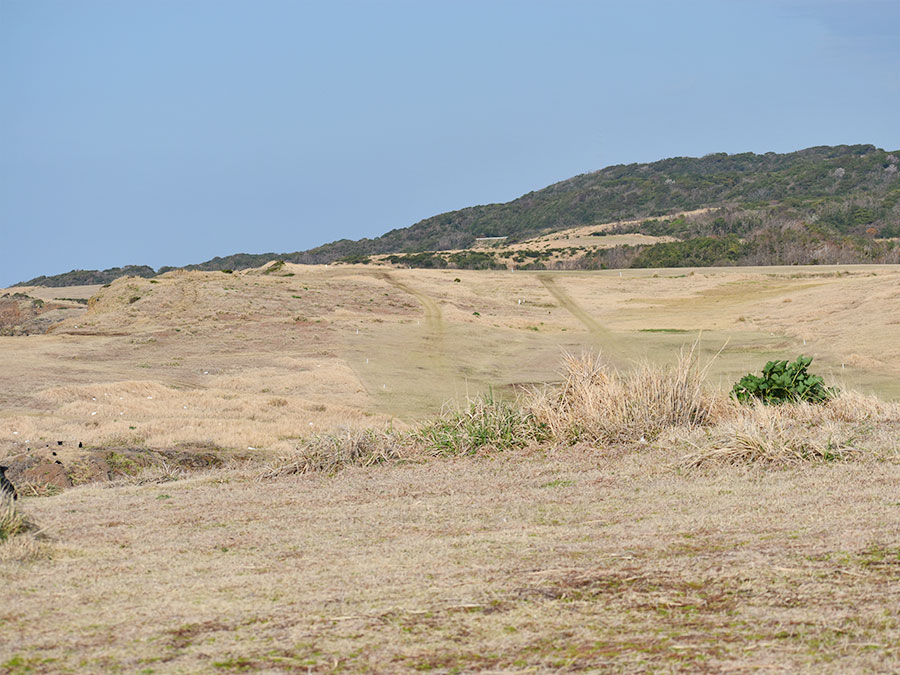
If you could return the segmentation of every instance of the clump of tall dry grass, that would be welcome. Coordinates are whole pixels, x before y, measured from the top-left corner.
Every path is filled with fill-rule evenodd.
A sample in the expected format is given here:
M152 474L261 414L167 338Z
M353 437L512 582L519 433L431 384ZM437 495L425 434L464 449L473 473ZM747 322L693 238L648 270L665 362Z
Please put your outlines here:
M16 535L28 530L28 524L23 514L19 511L13 498L6 492L0 492L0 543L4 542Z
M717 464L756 463L769 466L792 465L800 462L841 460L890 450L900 424L900 406L854 392L845 392L823 404L797 402L774 406L741 404L722 392L707 386L706 375L710 364L700 365L695 344L683 350L673 365L661 367L644 363L625 373L611 368L598 354L564 355L562 382L508 402L489 395L470 400L464 407L448 408L437 417L407 432L344 428L335 433L315 435L303 441L293 453L280 457L260 474L261 479L318 471L333 472L350 465L365 466L409 457L469 455L484 451L505 451L543 443L571 444L584 441L598 446L650 444L684 455L676 464L686 468Z
M39 539L42 535L35 524L19 510L15 501L7 493L0 493L0 563L9 562L24 562L44 556L48 551Z
M333 433L317 434L303 440L293 452L279 457L259 474L259 479L268 479L291 474L303 474L318 471L333 472L350 465L366 466L418 456L448 456L474 454L480 451L508 450L551 439L548 431L519 401L509 402L489 395L469 400L464 408L447 408L437 417L408 432L389 430L343 428Z
M689 468L718 464L757 464L771 466L786 466L806 462L841 461L865 456L881 458L897 453L897 433L900 428L900 405L855 392L843 392L825 404L798 402L769 407L763 404L743 405L733 402L723 408L715 425L705 430L704 437L697 441L687 437L679 438L674 433L667 436L672 445L685 445L693 449L677 463L681 466Z
M709 423L723 403L723 397L710 392L704 383L708 367L699 366L695 344L682 352L674 365L662 368L643 363L626 373L612 369L598 354L586 353L578 357L567 353L564 357L563 382L557 387L534 391L530 397L529 406L535 418L547 427L556 440L571 443L582 441L609 443L623 443L654 440L666 429L674 427L691 429Z
M110 481L110 486L133 485L160 484L180 480L186 476L185 470L175 464L163 461L156 464L140 469L137 473L131 474L126 473L115 480Z
M292 474L304 474L317 471L334 472L346 466L369 466L392 460L402 459L404 455L402 441L399 435L392 431L381 431L369 428L365 429L344 428L328 434L316 434L304 440L294 452L279 457L265 468L259 475L259 479L269 479Z
M708 431L707 438L700 444L691 444L695 451L681 458L679 464L687 469L712 464L759 464L773 466L785 466L813 461L836 461L852 458L860 453L860 448L853 446L853 438L842 433L840 429L827 429L819 426L800 423L779 411L759 407L736 419L723 422Z

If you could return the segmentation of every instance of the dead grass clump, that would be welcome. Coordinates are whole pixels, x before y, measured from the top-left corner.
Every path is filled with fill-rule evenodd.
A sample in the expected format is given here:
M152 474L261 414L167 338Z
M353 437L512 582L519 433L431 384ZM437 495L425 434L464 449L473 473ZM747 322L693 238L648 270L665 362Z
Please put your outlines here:
M369 466L391 460L401 459L403 456L401 439L392 431L383 432L372 429L358 429L344 428L336 432L327 434L318 434L306 439L294 453L280 457L261 472L259 478L265 480L293 474L304 474L318 471L333 472L347 466Z
M53 496L61 493L63 488L53 483L45 482L36 482L24 480L17 486L17 490L21 496L36 497L44 497Z
M813 461L834 461L848 459L859 453L857 449L832 439L823 441L776 423L762 427L748 425L731 433L716 433L704 447L699 448L697 452L684 457L681 463L685 468L694 468L711 464L742 464L757 463L772 466L784 466Z
M428 454L439 456L468 455L484 450L509 450L548 440L550 436L548 427L536 419L535 415L518 401L511 402L497 399L489 395L470 400L466 408L445 410L437 419L412 432L408 440Z
M158 484L175 481L185 477L186 473L182 468L176 465L165 462L161 462L155 465L144 468L134 475L126 474L121 476L116 480L110 481L109 486Z
M533 392L530 403L536 419L547 427L557 439L570 443L585 441L616 443L654 440L666 429L676 427L690 429L709 423L724 400L708 391L704 383L708 366L701 368L698 363L695 344L688 351L683 351L673 366L661 368L645 363L630 372L624 373L611 369L598 354L586 353L579 358L567 353L564 358L564 381L559 387Z
M841 391L838 395L823 405L807 404L799 404L788 407L788 412L793 412L800 419L854 423L871 422L900 422L900 404L883 401L874 396L868 395L853 391Z
M679 464L687 469L716 464L757 464L769 466L787 466L809 462L824 462L848 460L858 457L864 452L860 442L871 436L872 428L816 418L815 413L825 406L797 403L773 407L760 404L753 406L735 406L735 414L706 432L706 438L699 443L687 442L695 451L682 458Z
M13 498L3 491L0 495L0 543L4 542L16 535L25 532L28 528L28 523L24 516L18 509Z
M0 563L13 562L26 562L43 556L45 552L44 546L39 540L40 533L36 525L18 509L15 500L3 493L0 497Z
M26 562L42 558L49 558L50 550L46 542L42 542L38 537L31 533L23 533L7 541L0 542L0 563L21 562Z
M787 466L804 462L837 461L864 457L886 457L897 452L897 432L900 427L900 404L881 401L876 397L843 390L838 396L823 404L796 402L775 406L767 406L761 403L747 405L730 401L720 409L715 425L706 431L705 437L697 442L674 430L667 439L674 445L689 445L694 451L682 458L680 465L688 468L714 464L752 463L773 466Z

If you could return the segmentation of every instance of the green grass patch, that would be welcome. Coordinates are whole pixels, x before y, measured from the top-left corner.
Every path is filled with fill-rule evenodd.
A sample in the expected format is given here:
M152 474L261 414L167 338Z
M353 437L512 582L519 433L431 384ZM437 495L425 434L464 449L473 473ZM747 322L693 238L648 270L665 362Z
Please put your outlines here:
M533 442L540 442L549 439L549 431L546 426L538 422L531 413L524 410L518 404L494 398L492 393L469 402L466 408L445 413L436 420L413 433L413 439L434 454L445 456L475 454L481 449L507 450L524 447Z

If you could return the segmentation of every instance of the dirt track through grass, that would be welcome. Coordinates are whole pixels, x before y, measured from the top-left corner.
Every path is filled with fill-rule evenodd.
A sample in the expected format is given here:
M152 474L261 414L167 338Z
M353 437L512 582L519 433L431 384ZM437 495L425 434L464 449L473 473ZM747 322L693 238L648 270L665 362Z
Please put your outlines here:
M426 324L433 333L438 334L443 331L442 313L440 307L436 301L425 293L410 286L398 280L393 276L386 272L376 272L376 277L412 296L421 304L425 313L425 318Z
M444 402L556 379L561 350L601 349L623 371L640 358L663 364L703 330L702 354L712 356L728 340L728 348L715 362L711 381L724 388L773 359L815 356L814 370L839 386L900 398L900 342L896 334L898 267L708 269L580 273L381 269L369 266L285 267L280 277L251 270L238 273L170 273L153 280L121 279L107 288L95 287L91 310L46 335L0 338L0 404L6 411L0 424L0 451L16 452L25 440L64 438L99 444L144 441L149 447L211 442L224 447L271 447L312 430L326 429L353 409L370 419L395 416L404 422L434 414ZM165 386L132 400L128 408L94 405L129 381L134 388ZM41 393L72 386L64 401ZM84 330L95 335L66 334Z
M538 278L542 284L561 305L584 325L590 333L600 336L608 335L609 331L600 325L587 311L571 298L571 296L560 286L555 278L549 275L539 275Z
M50 498L20 498L20 507L52 537L34 544L35 556L0 562L0 672L420 671L684 671L897 672L900 668L900 562L896 458L854 453L853 460L812 463L781 470L683 462L681 437L622 446L605 441L566 447L538 447L443 460L416 457L407 463L260 481L259 467L238 466L171 482L77 487ZM115 282L78 325L121 337L43 335L0 339L0 403L17 412L0 416L0 439L11 456L30 438L167 446L204 440L270 457L295 447L299 436L340 426L387 426L387 414L430 415L449 396L477 393L498 382L549 380L557 367L560 348L642 349L651 361L668 362L681 341L701 327L742 341L719 361L757 370L766 359L821 344L832 350L829 362L897 378L897 269L834 269L814 288L801 276L823 271L780 270L777 294L762 293L772 270L604 274L478 273L446 270L373 272L372 268L288 268L284 275L189 273ZM896 421L879 428L879 443L895 448ZM196 379L209 389L180 392L163 385ZM733 449L714 435L712 450Z

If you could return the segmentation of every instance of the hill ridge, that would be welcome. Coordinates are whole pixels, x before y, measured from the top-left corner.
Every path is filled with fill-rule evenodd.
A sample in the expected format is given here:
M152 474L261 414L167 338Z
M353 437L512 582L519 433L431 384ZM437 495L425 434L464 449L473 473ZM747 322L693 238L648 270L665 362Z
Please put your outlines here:
M811 147L788 153L711 153L698 158L672 157L648 163L617 164L567 178L507 202L477 205L435 215L403 228L395 228L376 238L342 239L304 251L290 253L234 254L179 268L135 266L97 271L77 271L51 277L39 277L16 285L73 285L89 274L106 284L122 270L143 277L176 269L211 270L254 268L276 258L300 264L368 261L371 256L393 255L391 262L413 266L499 266L506 263L496 256L486 263L484 256L423 255L429 252L471 249L477 237L505 237L508 246L551 232L630 219L656 218L702 208L716 208L717 215L653 225L631 227L630 232L675 237L681 241L647 245L643 249L664 246L656 251L619 249L613 253L583 252L571 255L566 264L588 269L606 266L658 265L663 258L667 265L714 264L779 264L829 262L900 262L896 242L884 242L900 236L900 177L897 170L900 151L887 151L868 144Z

